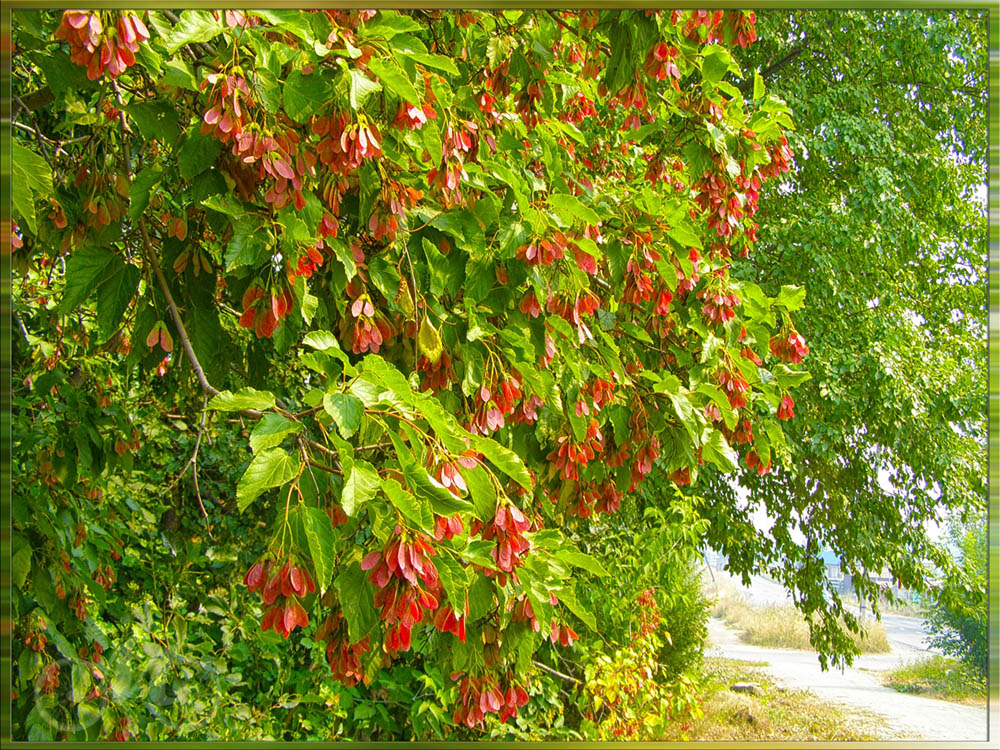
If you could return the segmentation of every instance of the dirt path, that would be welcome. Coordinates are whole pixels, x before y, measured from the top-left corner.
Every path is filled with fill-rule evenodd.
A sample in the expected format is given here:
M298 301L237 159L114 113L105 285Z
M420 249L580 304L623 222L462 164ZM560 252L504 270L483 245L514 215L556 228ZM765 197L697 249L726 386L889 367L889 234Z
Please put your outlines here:
M788 688L809 690L822 700L849 708L860 708L883 716L895 739L909 739L939 741L987 741L987 709L905 694L882 686L874 672L892 669L910 656L900 652L859 657L853 666L841 671L834 668L823 673L815 653L795 650L762 648L741 643L738 634L715 617L709 620L709 636L712 646L707 655L767 663L765 670L780 684Z

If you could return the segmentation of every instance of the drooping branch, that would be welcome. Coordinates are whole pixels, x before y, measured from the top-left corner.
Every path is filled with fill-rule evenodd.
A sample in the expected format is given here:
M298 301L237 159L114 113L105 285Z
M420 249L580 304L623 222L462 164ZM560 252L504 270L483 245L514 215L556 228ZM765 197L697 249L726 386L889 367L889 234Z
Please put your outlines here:
M135 220L142 238L144 254L152 269L158 285L165 299L175 325L182 347L203 390L213 396L220 392L209 383L192 345L164 275L160 266L142 215ZM122 130L123 153L127 177L131 183L134 177L132 166L132 155L128 136L130 132L126 118L125 108L119 88L112 82L113 87L120 110L120 119Z

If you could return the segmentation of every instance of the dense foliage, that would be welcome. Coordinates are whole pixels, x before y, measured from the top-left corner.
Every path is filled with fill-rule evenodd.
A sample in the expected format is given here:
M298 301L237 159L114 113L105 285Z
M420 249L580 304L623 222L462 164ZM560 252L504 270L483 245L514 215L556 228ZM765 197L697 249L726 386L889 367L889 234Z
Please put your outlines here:
M726 501L711 504L708 539L728 553L731 572L765 569L792 589L802 609L828 613L812 635L824 651L847 646L835 623L840 601L833 590L824 594L823 568L818 556L823 547L833 548L868 602L881 598L868 579L887 569L906 589L921 590L932 581L985 602L985 587L975 592L948 552L928 537L927 530L957 511L986 507L987 407L986 213L988 64L985 14L969 12L887 11L792 11L759 14L759 42L736 54L743 68L759 70L769 88L788 102L797 126L788 138L797 157L782 187L765 186L761 196L760 237L752 264L734 263L733 276L755 281L769 294L788 283L808 285L811 301L797 323L812 349L803 367L813 376L796 394L796 417L783 430L795 458L793 469L740 479L747 498L741 502L730 483L715 480L699 494ZM762 510L774 521L769 532L754 527L755 514Z
M911 531L859 543L896 510L818 505L786 489L858 449L857 414L873 408L845 393L842 412L825 412L832 371L801 365L810 348L790 314L832 321L844 311L804 303L810 263L776 258L793 246L776 218L758 228L761 218L795 216L817 237L834 236L801 180L823 131L808 108L800 148L809 160L793 164L790 109L774 95L766 63L789 38L777 14L758 44L755 14L741 11L500 11L18 12L14 23L14 472L25 478L14 497L15 736L167 739L518 736L656 738L657 722L682 721L699 710L689 671L699 652L705 615L691 567L703 538L727 551L735 570L808 562L788 537L800 513L868 567L891 554L916 584ZM767 548L722 475L769 494L776 544ZM960 383L946 393L969 422L948 450L975 468L976 419ZM897 513L918 520L928 514L928 497L911 492ZM818 283L842 277L857 261L839 250ZM815 326L827 359L847 355L828 326ZM818 588L808 563L787 579L805 593ZM976 497L967 471L947 503ZM830 491L845 498L854 487L838 473ZM850 654L832 630L824 652ZM804 439L822 421L832 443ZM928 343L923 355L953 376ZM841 186L820 167L809 179ZM798 108L809 89L788 88ZM850 286L851 305L869 291ZM805 609L827 606L810 594Z
M928 643L947 655L957 657L968 666L973 674L985 685L988 677L989 641L989 617L987 581L988 563L988 531L985 513L977 513L965 522L955 518L950 522L948 535L957 564L961 570L966 584L964 588L942 592L933 598L924 611Z

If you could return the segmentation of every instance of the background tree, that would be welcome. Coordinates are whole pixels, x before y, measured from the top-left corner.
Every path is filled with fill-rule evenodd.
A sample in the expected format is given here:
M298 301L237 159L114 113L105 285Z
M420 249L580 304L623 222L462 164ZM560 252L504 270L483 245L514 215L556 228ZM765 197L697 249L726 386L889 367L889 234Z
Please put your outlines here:
M957 657L969 667L974 675L985 684L988 677L989 641L988 628L988 599L987 586L988 530L986 513L974 513L964 522L959 518L950 519L948 530L948 540L958 568L962 573L964 586L960 589L950 588L933 597L924 611L925 629L931 637L927 640L931 646L939 648L946 654Z
M880 598L867 579L887 568L902 586L920 591L938 568L957 584L962 579L945 550L927 538L927 523L942 522L952 510L986 507L986 160L987 64L985 15L971 12L767 11L757 15L761 42L738 52L743 67L760 72L767 86L787 101L798 126L789 138L796 156L786 182L763 189L758 256L753 264L734 264L734 275L757 282L770 293L789 281L809 287L810 301L799 320L812 352L804 366L813 377L796 393L795 418L784 432L796 459L764 477L748 473L740 479L750 502L740 506L729 483L714 478L704 496L728 498L707 508L709 542L728 553L731 571L741 573L764 567L792 589L805 611L824 611L822 547L834 548L866 601ZM841 609L836 605L813 636L821 644L843 643L831 616ZM758 507L776 521L769 534L754 529L751 518ZM788 534L792 528L809 541L800 545Z

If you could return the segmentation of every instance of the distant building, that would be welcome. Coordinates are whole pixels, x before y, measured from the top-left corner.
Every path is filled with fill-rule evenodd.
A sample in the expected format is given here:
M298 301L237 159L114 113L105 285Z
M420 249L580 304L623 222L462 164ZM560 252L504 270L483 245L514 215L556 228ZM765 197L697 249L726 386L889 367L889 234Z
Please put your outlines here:
M821 556L823 562L825 566L825 576L827 581L839 584L843 582L845 577L842 571L840 557L832 550L827 548L822 551Z
M825 577L828 582L834 583L839 594L855 594L855 589L853 584L852 575L844 573L839 555L829 548L824 548L820 555L825 567ZM908 601L912 601L914 593L897 585L895 579L887 569L883 569L878 576L869 576L870 580L884 590L891 590L895 597Z

